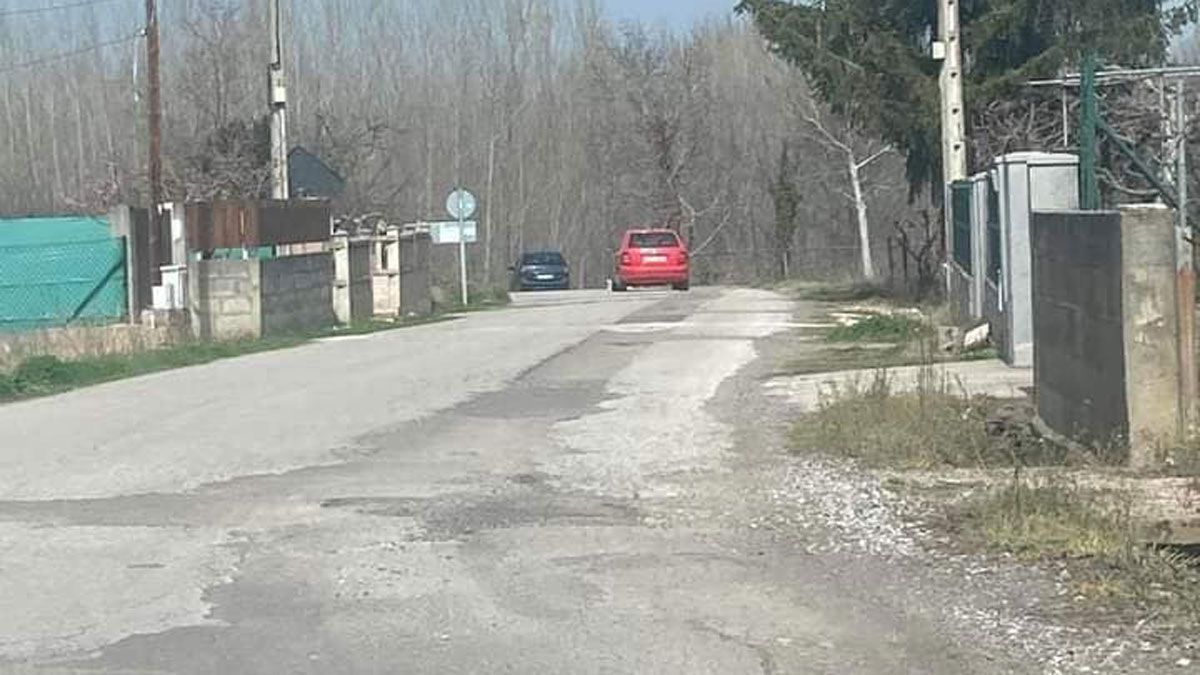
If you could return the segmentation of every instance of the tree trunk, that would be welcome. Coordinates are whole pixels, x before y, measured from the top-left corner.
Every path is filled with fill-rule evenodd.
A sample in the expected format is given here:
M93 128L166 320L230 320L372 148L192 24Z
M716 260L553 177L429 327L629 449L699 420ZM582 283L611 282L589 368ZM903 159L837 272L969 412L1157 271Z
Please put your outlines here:
M862 274L865 279L871 280L875 278L875 270L872 258L867 203L863 190L859 165L853 153L847 153L847 160L855 207L861 256Z

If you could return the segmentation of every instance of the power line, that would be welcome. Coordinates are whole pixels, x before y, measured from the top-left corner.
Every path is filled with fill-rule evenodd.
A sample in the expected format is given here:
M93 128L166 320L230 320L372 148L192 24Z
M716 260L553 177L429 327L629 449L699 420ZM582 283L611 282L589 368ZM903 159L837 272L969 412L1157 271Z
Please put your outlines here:
M80 0L76 2L58 5L10 10L0 12L0 18L15 16L32 15L61 10L65 10L109 3L119 1L117 0Z
M58 61L63 60L109 47L134 41L144 36L144 31L139 31L132 35L108 41L93 44L77 49L56 54L41 58L0 67L0 75L15 71L39 66Z

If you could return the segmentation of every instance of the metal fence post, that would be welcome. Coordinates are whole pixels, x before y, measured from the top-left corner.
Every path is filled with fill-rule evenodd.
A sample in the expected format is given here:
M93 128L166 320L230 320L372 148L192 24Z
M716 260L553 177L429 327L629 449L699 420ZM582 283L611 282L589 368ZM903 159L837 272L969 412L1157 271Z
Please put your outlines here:
M1098 120L1098 105L1096 97L1096 62L1094 54L1089 53L1083 59L1080 89L1081 104L1079 141L1080 175L1080 205L1082 210L1097 210L1101 207L1096 167L1096 136Z

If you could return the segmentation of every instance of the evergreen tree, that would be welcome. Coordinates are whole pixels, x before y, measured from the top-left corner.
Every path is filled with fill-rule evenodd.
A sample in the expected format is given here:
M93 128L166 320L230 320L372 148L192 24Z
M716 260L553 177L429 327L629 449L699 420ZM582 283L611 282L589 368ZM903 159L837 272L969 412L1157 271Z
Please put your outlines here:
M782 0L743 0L737 11L749 14L776 53L801 69L823 102L854 126L883 138L906 154L909 184L915 191L940 180L939 63L931 58L930 46L937 35L937 0L804 0L796 4ZM1051 76L1076 65L1085 51L1095 52L1104 63L1129 67L1163 64L1172 36L1196 17L1198 0L1167 2L1160 0L961 0L961 18L965 91L968 113L1009 95L1026 79Z

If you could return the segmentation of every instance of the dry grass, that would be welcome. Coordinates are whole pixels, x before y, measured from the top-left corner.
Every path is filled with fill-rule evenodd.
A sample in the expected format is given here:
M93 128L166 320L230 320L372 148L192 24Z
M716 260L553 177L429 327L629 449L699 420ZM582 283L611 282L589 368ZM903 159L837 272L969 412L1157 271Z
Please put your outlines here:
M165 347L186 342L191 338L185 326L176 323L163 325L127 324L105 325L82 325L8 334L0 333L0 372L13 372L24 360L44 356L51 356L67 361L123 354L131 354Z
M1153 544L1153 535L1134 517L1131 493L1124 491L1101 491L1084 487L1065 476L1023 481L1019 475L1008 485L988 491L964 504L954 516L962 536L992 550L1010 554L1027 561L1059 561L1075 600L1084 600L1110 611L1133 611L1167 623L1191 627L1200 625L1200 573L1196 560L1170 548Z
M1077 483L1065 478L1041 478L1034 480L1021 480L1018 476L1010 484L990 490L968 502L963 514L975 534L988 546L1026 558L1059 557L1076 558L1116 556L1126 549L1131 537L1131 517L1117 496L1082 487Z
M886 370L876 371L870 378L826 391L817 410L803 418L796 426L792 438L797 449L822 451L853 458L869 466L903 470L926 470L952 467L1012 470L1012 478L992 487L927 497L945 514L948 527L965 546L1010 555L1030 563L1056 562L1073 601L1084 602L1095 611L1147 619L1171 626L1200 627L1200 573L1194 559L1154 543L1156 535L1136 513L1133 486L1116 483L1099 490L1087 473L1069 473L1059 468L1072 461L1064 450L1033 437L989 432L989 420L1002 401L962 395L961 388L929 367L911 391L897 391ZM1094 466L1097 457L1088 457L1087 464ZM1032 466L1043 467L1034 472L1023 471Z
M1024 439L988 433L988 418L1001 402L987 397L966 397L958 384L930 366L922 372L914 391L897 392L888 370L878 370L868 379L830 388L823 392L817 410L802 419L793 432L793 444L800 449L823 451L854 458L872 466L911 469L950 467L976 468L1019 465L1040 465L1056 460L1061 450L1031 438Z
M891 298L895 295L888 289L882 285L863 282L832 283L793 281L782 285L781 290L804 300L834 303L857 302L872 300L883 300Z

